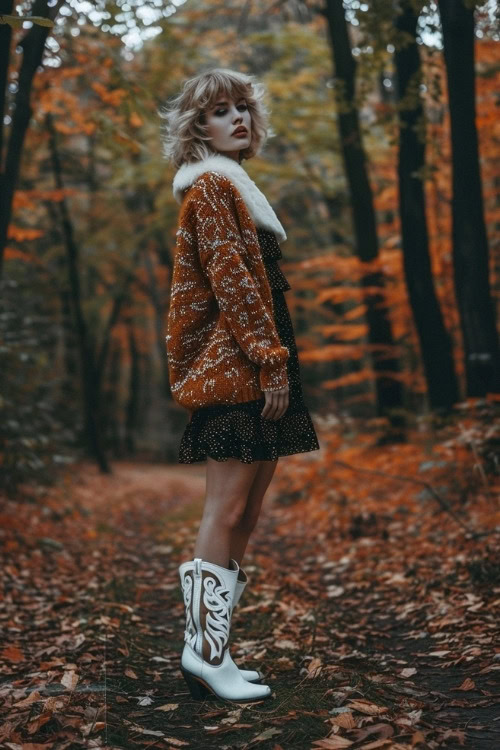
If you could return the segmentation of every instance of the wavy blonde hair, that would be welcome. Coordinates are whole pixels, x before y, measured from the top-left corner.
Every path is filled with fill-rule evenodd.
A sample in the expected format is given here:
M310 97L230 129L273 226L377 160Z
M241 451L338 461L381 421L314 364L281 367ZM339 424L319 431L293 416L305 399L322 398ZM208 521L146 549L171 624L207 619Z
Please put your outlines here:
M269 112L263 101L266 91L264 85L255 81L255 76L224 68L216 68L200 73L184 82L181 92L168 101L157 113L166 123L161 129L161 135L164 155L177 169L183 164L201 160L218 153L208 142L210 138L203 116L216 102L220 95L224 95L235 101L245 98L251 117L251 141L248 147L240 150L240 162L244 159L249 159L259 153L267 139L274 134L269 126Z

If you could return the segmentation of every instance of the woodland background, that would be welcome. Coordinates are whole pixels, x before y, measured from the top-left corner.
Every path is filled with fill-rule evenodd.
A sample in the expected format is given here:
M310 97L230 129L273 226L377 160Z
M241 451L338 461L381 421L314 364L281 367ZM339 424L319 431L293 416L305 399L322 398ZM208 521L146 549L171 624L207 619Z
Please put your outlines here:
M187 415L170 398L164 337L178 208L171 191L173 171L162 156L160 108L186 77L205 67L224 65L256 74L268 87L274 134L262 155L245 166L269 198L287 230L282 267L293 288L286 297L294 320L307 400L313 412L392 417L392 422L450 407L468 397L490 397L500 391L497 315L499 290L498 39L492 3L447 3L435 4L378 2L372 3L279 2L148 4L35 3L16 6L18 14L53 18L54 26L0 23L2 94L0 240L2 256L2 452L10 483L23 474L50 473L81 450L106 469L110 459L138 454L173 462ZM1 2L3 13L12 12L13 3Z
M2 554L0 696L5 716L0 739L9 748L94 746L291 747L493 748L498 744L498 609L500 589L499 425L500 369L498 336L499 262L499 36L496 4L490 1L226 0L18 3L0 0L0 537ZM174 172L162 156L160 108L190 74L220 65L254 74L267 85L273 132L262 155L244 166L269 199L287 231L281 266L292 287L286 294L296 333L305 397L320 438L321 450L280 461L267 510L245 560L254 582L234 631L246 637L236 655L272 668L280 706L193 713L180 685L177 659L182 640L176 570L194 539L203 499L202 467L176 465L178 443L189 416L171 400L166 359L165 330L178 208L170 189Z

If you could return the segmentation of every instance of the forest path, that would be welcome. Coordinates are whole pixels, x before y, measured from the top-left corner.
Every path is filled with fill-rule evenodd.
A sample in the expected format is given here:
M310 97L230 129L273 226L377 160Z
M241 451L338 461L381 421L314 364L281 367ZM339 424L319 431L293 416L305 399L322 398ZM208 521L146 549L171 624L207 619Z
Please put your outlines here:
M303 512L282 491L279 477L270 487L260 520L243 563L251 580L233 617L231 654L238 664L263 669L273 691L273 700L249 705L192 700L178 668L183 641L184 615L177 568L193 545L203 504L205 467L148 465L116 461L111 475L103 475L89 462L73 467L65 480L38 503L2 502L4 598L0 611L3 629L8 635L0 654L0 746L10 748L73 747L262 748L266 750L320 748L457 748L492 750L500 745L498 619L499 587L486 582L487 574L497 575L497 562L486 556L473 575L448 555L440 533L449 538L451 519L436 511L433 529L419 527L409 510L404 524L388 525L389 503L376 514L350 507L344 512L349 526L330 527L325 539L313 533ZM487 549L484 541L474 549Z

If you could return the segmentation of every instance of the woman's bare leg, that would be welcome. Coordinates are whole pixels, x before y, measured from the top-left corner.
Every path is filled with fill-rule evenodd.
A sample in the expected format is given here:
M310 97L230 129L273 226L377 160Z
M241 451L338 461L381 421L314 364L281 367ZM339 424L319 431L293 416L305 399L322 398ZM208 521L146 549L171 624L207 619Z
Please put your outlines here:
M250 464L243 463L238 459L231 458L221 463L208 456L206 474L206 491L204 507L194 551L194 557L199 557L204 560L227 568L231 555L231 540L235 528L239 526L247 504L247 499L254 479L259 469L260 462L254 462Z
M231 534L230 551L230 558L234 558L240 565L251 534L254 529L259 517L264 496L268 488L274 474L278 462L278 458L274 461L261 461L250 488L247 499L246 506L240 521L233 529Z

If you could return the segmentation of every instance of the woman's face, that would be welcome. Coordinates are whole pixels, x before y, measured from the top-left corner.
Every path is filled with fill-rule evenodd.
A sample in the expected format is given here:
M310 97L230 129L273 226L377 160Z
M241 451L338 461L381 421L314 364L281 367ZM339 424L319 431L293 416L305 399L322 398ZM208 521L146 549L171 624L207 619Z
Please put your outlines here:
M225 155L238 161L240 150L247 148L251 141L251 116L244 98L233 100L224 95L220 95L213 106L206 111L205 118L208 134L211 138L210 142L213 149Z

